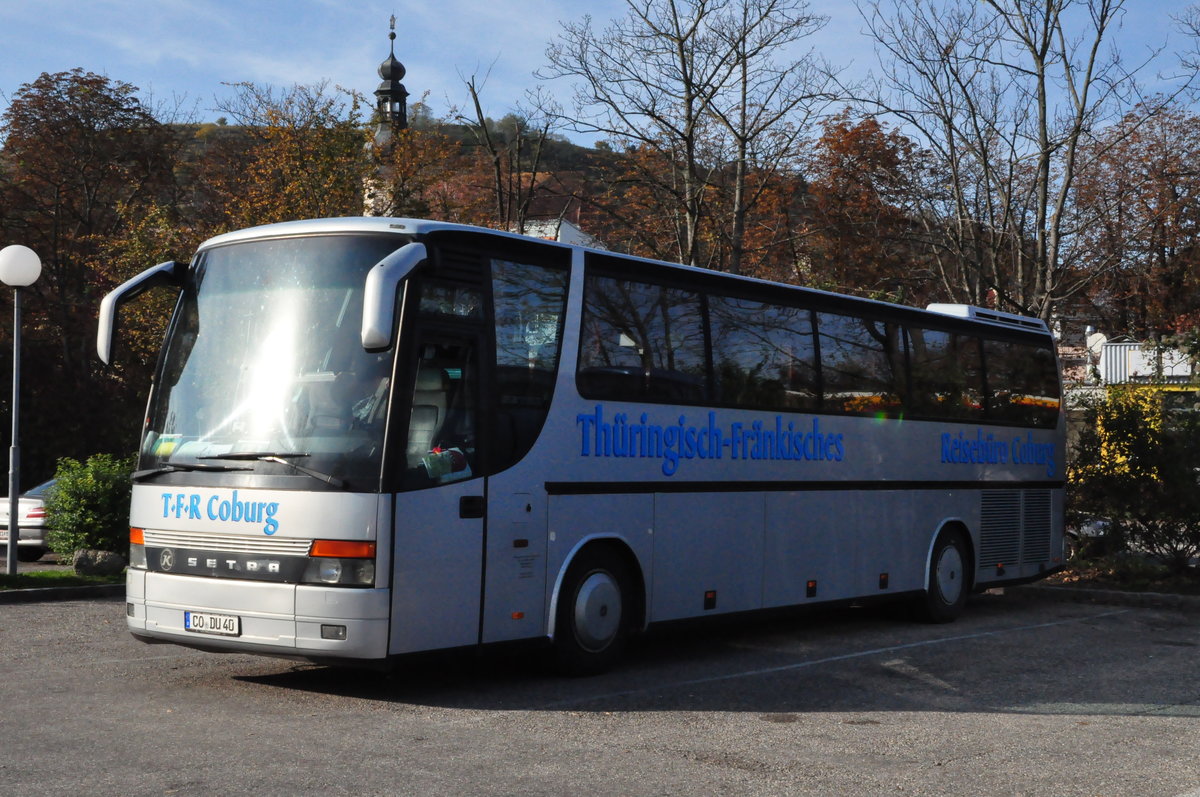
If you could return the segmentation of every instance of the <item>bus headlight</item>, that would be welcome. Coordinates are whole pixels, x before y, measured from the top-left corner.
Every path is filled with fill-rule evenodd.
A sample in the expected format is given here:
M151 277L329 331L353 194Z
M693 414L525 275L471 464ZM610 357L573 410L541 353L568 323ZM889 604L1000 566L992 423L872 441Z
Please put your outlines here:
M342 559L321 559L314 562L316 580L326 583L336 584L341 580L343 569Z
M373 586L375 579L375 544L367 542L328 540L315 540L310 548L308 564L302 578L302 583L354 586Z
M136 527L131 527L130 532L129 563L130 567L138 569L146 569L147 565L144 541L144 530Z

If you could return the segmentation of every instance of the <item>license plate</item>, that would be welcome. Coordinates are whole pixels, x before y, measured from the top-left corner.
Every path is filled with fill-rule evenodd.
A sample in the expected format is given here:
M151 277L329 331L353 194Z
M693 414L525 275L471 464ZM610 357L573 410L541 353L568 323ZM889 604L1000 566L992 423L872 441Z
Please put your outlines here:
M238 616L206 612L184 611L184 628L189 631L200 633L233 636L240 636L240 620Z

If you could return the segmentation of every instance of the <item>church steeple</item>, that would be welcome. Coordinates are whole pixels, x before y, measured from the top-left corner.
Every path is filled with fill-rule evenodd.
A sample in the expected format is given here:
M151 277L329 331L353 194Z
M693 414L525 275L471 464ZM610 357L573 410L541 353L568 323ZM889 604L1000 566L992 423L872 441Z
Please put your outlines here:
M390 28L389 37L391 48L389 56L379 66L378 73L382 81L374 93L377 99L377 125L375 139L377 144L383 144L390 138L393 132L407 128L407 113L406 100L408 93L401 81L405 74L405 68L395 57L394 48L396 19L394 13L390 18Z

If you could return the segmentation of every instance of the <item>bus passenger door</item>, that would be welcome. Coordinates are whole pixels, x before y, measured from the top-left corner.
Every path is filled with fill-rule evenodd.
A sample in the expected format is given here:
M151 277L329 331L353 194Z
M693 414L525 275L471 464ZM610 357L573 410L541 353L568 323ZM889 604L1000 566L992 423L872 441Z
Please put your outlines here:
M410 360L410 405L397 409L397 423L406 415L405 470L395 504L390 653L397 654L478 644L485 504L485 480L481 475L477 437L480 384L478 336L457 331L424 330L419 335L414 355Z

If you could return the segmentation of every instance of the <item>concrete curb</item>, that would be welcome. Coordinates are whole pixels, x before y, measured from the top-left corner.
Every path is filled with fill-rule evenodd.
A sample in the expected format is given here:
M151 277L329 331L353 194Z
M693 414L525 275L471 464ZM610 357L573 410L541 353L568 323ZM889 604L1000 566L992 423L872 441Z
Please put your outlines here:
M23 603L77 600L117 597L124 595L126 587L124 583L118 584L87 586L57 587L0 590L0 605Z
M1065 602L1078 602L1125 606L1200 610L1200 596L1175 594L1051 586L1039 584L1033 584L1006 588L1014 594L1049 600Z

